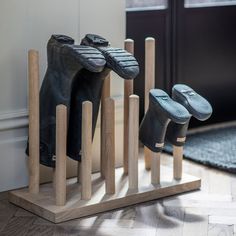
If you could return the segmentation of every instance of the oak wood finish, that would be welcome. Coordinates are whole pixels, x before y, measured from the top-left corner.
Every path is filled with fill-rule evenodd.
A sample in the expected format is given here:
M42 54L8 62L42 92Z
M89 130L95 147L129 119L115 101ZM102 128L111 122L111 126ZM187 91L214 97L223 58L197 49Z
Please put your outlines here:
M129 189L137 189L138 187L138 162L139 142L139 97L136 95L131 95L129 98L129 122L128 127L129 125L128 140L129 140L128 145L126 144L128 147L128 168L129 176L128 174L129 182Z
M84 101L82 105L82 136L81 141L82 139L81 149L82 153L81 160L81 168L82 174L81 188L82 194L81 192L81 197L83 200L87 200L91 199L92 189L91 174L92 176L92 103L89 101Z
M182 178L182 170L183 154L183 145L182 147L173 145L173 174L175 179L177 179L177 180Z
M56 160L55 177L54 182L55 180L55 187L56 205L59 206L64 206L66 201L66 158L67 158L66 154L67 129L67 109L65 105L58 105L56 108Z
M160 164L161 156L161 152L157 152L157 153L152 152L151 167L151 183L154 184L160 184L160 174L161 176L160 171L161 171L160 169L161 165Z
M81 200L81 186L77 182L77 178L67 180L67 192L68 200L65 206L56 206L53 196L53 191L52 184L45 184L41 186L40 192L38 195L30 194L27 189L21 189L10 192L9 197L9 201L50 221L57 223L85 216L93 215L94 214L135 204L165 197L193 190L199 189L201 184L201 179L186 174L185 173L180 181L173 180L172 172L172 168L162 166L161 179L166 180L158 186L152 185L150 183L150 171L145 171L145 166L142 160L139 161L139 176L141 176L138 189L134 190L129 190L128 177L123 175L123 168L117 168L115 173L116 175L116 193L112 195L106 195L106 191L104 183L100 177L100 173L96 173L92 175L93 189L94 189L91 200Z
M39 174L40 176L39 169L39 146L40 148L39 139L39 56L38 51L33 50L29 50L28 55L28 69L29 91L29 145L29 192L36 194L39 192Z
M105 130L105 147L104 158L106 166L105 173L105 177L106 193L109 194L114 194L115 192L115 104L114 99L110 98L106 98L105 101L104 105L105 122L104 126Z
M129 134L129 96L133 94L133 80L124 80L124 132L123 141L124 143L123 147L124 147L123 153L123 157L124 173L127 174L128 174L128 154L129 138L128 140ZM133 55L134 53L134 41L131 39L126 39L124 45L125 50L127 51Z
M105 177L105 175L106 163L104 159L105 155L105 119L104 107L105 101L106 98L110 97L110 88L111 78L110 73L106 78L104 82L103 87L101 99L101 136L100 141L101 142L100 155L101 175L104 179Z
M155 88L155 39L151 37L149 37L145 39L145 112L147 111L149 104L149 91L154 88ZM145 168L148 170L150 170L151 166L151 161L153 157L154 159L155 154L152 153L149 149L145 147L144 154L145 152Z
M236 236L236 175L187 160L183 160L184 173L195 175L202 179L201 190L197 191L192 191L183 194L171 196L166 198L118 209L84 218L69 221L56 225L8 202L8 192L0 193L0 235L30 235L66 235L70 234L77 235L106 235L113 236L122 235L126 236L147 235L152 236L163 235L199 236L197 235L225 235ZM163 166L171 168L169 174L172 174L173 157L162 152L161 159L162 169ZM104 184L100 179L98 174L94 180ZM144 173L144 165L142 164L142 168L140 174ZM54 232L49 232L52 227ZM144 158L141 154L139 158ZM143 159L139 161L143 162ZM161 177L161 181L164 181Z

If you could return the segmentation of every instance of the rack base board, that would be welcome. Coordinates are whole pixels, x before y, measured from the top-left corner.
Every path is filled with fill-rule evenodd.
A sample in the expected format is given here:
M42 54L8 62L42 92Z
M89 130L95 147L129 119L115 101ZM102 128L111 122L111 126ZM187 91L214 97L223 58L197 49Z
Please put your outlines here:
M150 183L151 176L150 171L145 171L144 163L139 163L139 190L128 190L128 176L123 176L123 168L116 168L116 194L112 195L105 195L105 181L100 177L100 173L96 173L92 175L93 192L91 200L81 200L81 195L80 193L81 185L77 183L77 178L67 179L67 201L65 206L56 206L55 201L52 183L40 185L40 194L35 195L28 192L28 188L12 191L9 195L9 201L14 204L52 222L57 223L91 215L140 203L165 197L190 191L199 189L201 186L201 179L190 175L184 174L181 180L178 181L173 179L173 169L165 166L161 166L161 184L155 186Z

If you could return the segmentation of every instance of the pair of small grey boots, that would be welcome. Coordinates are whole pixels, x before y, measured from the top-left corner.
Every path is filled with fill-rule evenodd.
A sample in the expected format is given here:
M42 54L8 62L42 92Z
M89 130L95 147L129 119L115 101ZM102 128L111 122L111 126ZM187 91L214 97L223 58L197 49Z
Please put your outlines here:
M204 98L187 85L181 84L176 84L172 90L172 98L170 98L168 94L162 90L158 89L154 89L150 90L149 95L149 107L141 123L139 131L139 138L141 142L153 152L161 152L164 146L165 138L173 145L178 146L184 146L191 115L192 116L201 121L205 121L211 116L212 112L212 108L209 102Z

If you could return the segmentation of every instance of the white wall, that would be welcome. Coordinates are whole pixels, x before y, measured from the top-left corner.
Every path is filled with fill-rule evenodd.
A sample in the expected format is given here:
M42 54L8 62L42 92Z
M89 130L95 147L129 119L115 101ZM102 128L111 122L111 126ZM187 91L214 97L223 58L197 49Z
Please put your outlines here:
M110 41L111 45L115 47L123 47L125 36L125 0L100 0L96 1L92 0L84 0L80 2L80 8L79 21L81 22L80 27L80 38L82 38L85 34L90 33L100 34ZM113 96L119 96L123 91L122 83L120 78L116 74L112 73L112 82L111 80L112 88L112 92Z
M80 41L86 32L101 34L110 40L112 45L122 47L125 34L125 5L124 1L110 0L98 0L100 1L89 0L0 0L0 33L1 37L0 44L0 192L14 188L21 187L27 185L27 161L24 151L27 135L28 114L27 109L27 49L32 48L39 50L40 56L40 76L43 77L46 67L46 43L51 34L66 34ZM123 84L121 79L116 78L113 82L113 95L120 95L123 91ZM75 165L70 161L70 166ZM49 174L47 169L45 176ZM118 119L122 119L121 115ZM97 168L97 163L94 167Z

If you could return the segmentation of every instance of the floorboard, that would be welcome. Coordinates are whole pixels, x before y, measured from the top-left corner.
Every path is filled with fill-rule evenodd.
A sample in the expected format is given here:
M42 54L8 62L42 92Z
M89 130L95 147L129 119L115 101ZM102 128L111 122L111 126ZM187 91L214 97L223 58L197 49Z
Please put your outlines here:
M118 235L125 236L127 235L132 236L142 235L147 236L159 236L171 235L176 236L180 235L187 236L232 236L236 236L236 176L234 175L185 160L184 163L184 172L202 178L202 187L200 191L196 191L164 199L116 210L90 217L69 221L56 225L39 217L35 216L28 212L13 205L9 204L5 198L1 198L0 203L0 236L43 235L57 235L108 236ZM167 155L162 155L162 165L171 166L173 159Z

